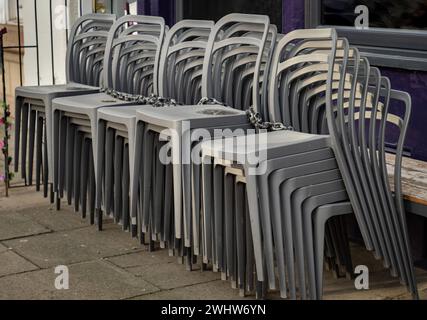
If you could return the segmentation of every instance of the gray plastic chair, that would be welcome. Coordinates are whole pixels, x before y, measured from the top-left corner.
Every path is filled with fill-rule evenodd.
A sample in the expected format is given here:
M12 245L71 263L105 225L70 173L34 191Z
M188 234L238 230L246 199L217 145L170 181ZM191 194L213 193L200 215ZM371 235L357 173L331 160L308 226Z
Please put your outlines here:
M70 31L65 64L67 84L63 85L17 87L15 94L16 98L15 129L15 157L14 168L16 173L19 168L19 161L21 161L21 174L26 183L31 185L33 176L34 144L36 149L36 179L37 189L40 189L40 180L41 166L44 165L44 192L47 197L47 182L53 182L52 131L52 102L53 98L73 96L97 92L102 84L101 81L103 68L102 64L109 30L116 19L115 15L101 14L90 14L81 17L77 20ZM42 134L45 125L47 154L43 156L41 151L43 139ZM37 138L34 142L35 127L37 127ZM27 158L27 146L30 150ZM28 163L28 176L26 166Z
M403 119L389 112L388 106L380 112L374 111L369 115L369 119L377 119L381 121L380 128L379 141L378 146L373 147L379 150L378 156L375 156L375 162L379 165L385 164L385 142L384 138L386 123L390 124L397 127L399 131L398 143L396 151L397 157L401 158L405 136L410 115L410 98L408 94L403 92L392 90L390 96L392 100L399 100L403 102L404 112L398 112L397 115L404 114ZM395 196L391 195L387 173L386 165L383 167L386 171L382 170L381 175L385 174L385 178L381 179L383 186L388 195L390 212L388 212L393 223L398 222L394 226L400 243L396 244L396 250L399 245L407 249L400 249L405 252L403 257L411 267L410 268L409 279L408 283L409 289L413 294L414 298L417 298L416 280L414 276L409 246L405 240L406 226L405 218L401 219L397 217L404 217L404 214L398 213L404 207L399 205L402 200L402 196L400 187L396 188ZM324 225L328 219L334 216L352 213L350 202L342 202L340 203L324 205L317 208L313 214L313 225L316 265L317 265L316 276L319 290L318 295L321 296L321 292L323 277L321 267L323 256L320 254L323 249L323 243ZM400 185L400 169L398 165L395 169L395 184ZM397 163L399 163L400 159L397 159Z
M155 93L163 97L175 98L179 101L189 102L189 99L199 99L200 93L191 87L198 88L192 84L199 81L194 76L202 67L205 50L208 37L213 26L213 22L209 21L201 21L185 20L177 23L168 33L163 45L160 61L159 79L160 77L159 91ZM98 131L98 139L104 140L105 129L111 127L116 130L116 134L126 139L129 139L129 152L130 181L126 188L133 188L131 181L134 179L134 163L136 111L144 107L153 108L151 105L145 106L139 105L137 106L115 108L103 108L98 111L99 130ZM103 146L100 142L98 150L99 155L98 162L99 173L98 180L99 185L102 185L103 163L109 155L103 151ZM130 219L132 222L132 232L133 236L137 236L137 217L134 210L134 213ZM98 196L97 209L101 210L101 189L98 189ZM98 221L102 221L101 213L99 210ZM133 197L132 191L129 199ZM105 121L106 125L100 123Z
M106 88L122 90L127 93L148 96L153 92L157 92L157 72L161 47L164 39L165 31L164 20L159 17L137 16L124 16L115 23L109 35L104 64L104 76ZM64 153L59 152L60 148L59 143L62 139L62 135L66 135L67 130L62 128L61 124L66 125L63 119L67 119L71 125L76 126L78 131L84 130L91 135L93 150L97 150L97 110L102 107L109 107L135 104L130 101L124 101L113 98L106 93L97 93L97 94L78 96L80 97L54 99L53 104L54 126L54 184L57 191L57 208L59 209L60 199L63 193L63 189L66 169L72 163L71 159L65 159ZM137 81L129 83L128 78L129 71ZM93 159L96 163L98 153L94 152ZM133 84L141 84L136 86Z
M241 73L238 65L231 69L231 63L238 54L243 55L247 58L255 53L264 52L263 44L266 40L269 29L268 18L255 16L255 20L246 15L229 15L218 22L210 36L208 49L210 45L211 54L205 56L202 83L202 90L207 90L205 95L222 100L227 97L234 104L234 98L230 94L228 83L233 79L233 71ZM205 106L186 107L175 107L171 110L145 108L138 111L138 130L145 133L145 142L154 140L146 128L141 128L145 122L150 125L156 133L164 129L177 129L182 132L183 120L191 121L191 128L208 128L223 127L227 115L238 116L235 123L241 127L246 122L244 112L235 112L225 107L217 106L213 107ZM178 137L176 141L172 141L175 159L173 182L174 181L175 236L179 239L183 236L185 247L191 247L192 238L191 234L192 220L191 180L189 175L191 171L190 165L181 165L181 141L182 137ZM255 68L252 72L254 78L259 72L259 66L264 54L258 54L259 58L255 59ZM149 196L151 176L144 176L146 200ZM145 213L143 207L143 230L149 221L149 214ZM143 201L146 213L150 209L148 201ZM259 87L255 86L253 90L257 92L254 96L260 97ZM145 157L141 162L148 165L151 161ZM144 150L144 154L150 155L149 150ZM220 34L226 27L224 35ZM254 83L259 83L259 80L253 80ZM249 45L247 49L243 44ZM214 124L216 119L219 124ZM136 203L132 206L136 209ZM190 131L184 134L189 135ZM239 117L244 121L239 121ZM137 142L137 147L141 144ZM258 33L255 37L254 32ZM225 69L221 69L223 65Z
M285 295L287 294L284 292L283 291L286 291L286 289L283 285L284 285L284 281L282 281L282 294ZM293 273L291 269L289 273L291 274ZM293 263L289 263L289 265L293 265ZM282 280L284 280L284 277L282 277ZM290 293L293 295L294 295L294 293ZM281 232L277 233L280 234L281 234ZM287 250L288 252L291 250ZM292 290L294 290L293 287ZM279 224L280 226L280 223Z
M325 32L321 31L323 32L318 36L318 39L322 39L323 38L328 39L327 35L326 37L325 34ZM282 293L283 295L287 294L283 291L286 291L284 284L282 282L282 288L283 288ZM273 279L270 284L270 286L274 288L274 279ZM274 275L274 271L270 272L270 277L271 277L273 273ZM281 44L284 40L286 44L286 41L288 39L283 40L282 38L281 42ZM286 38L290 36L288 35L284 37ZM331 38L329 33L328 37ZM296 36L298 36L298 33L296 33ZM305 34L308 35L308 33ZM297 37L294 38L297 39ZM261 264L261 262L258 263ZM270 270L272 270L271 267ZM260 274L262 273L257 273ZM290 39L292 39L291 37ZM291 42L290 40L289 42ZM254 235L255 237L255 234Z
M360 107L364 108L364 105L363 104L358 107ZM364 114L364 111L361 111L361 114ZM256 199L256 194L254 194L253 195ZM344 196L346 197L347 196L344 192ZM334 200L333 199L333 198L329 200L330 201ZM319 269L321 266L318 265ZM377 231L380 232L380 230ZM385 249L386 248L382 249L385 250ZM364 110L366 109L361 109ZM390 235L385 235L388 236ZM344 80L344 77L343 78Z

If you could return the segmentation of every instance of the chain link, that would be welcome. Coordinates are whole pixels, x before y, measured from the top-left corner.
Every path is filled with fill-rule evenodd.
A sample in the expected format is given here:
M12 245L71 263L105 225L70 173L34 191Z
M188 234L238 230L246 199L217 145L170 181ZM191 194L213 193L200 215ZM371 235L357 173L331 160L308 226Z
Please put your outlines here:
M151 105L154 107L163 107L174 106L179 105L176 100L162 97L153 94L148 97L141 95L134 95L117 91L112 89L108 89L102 88L99 92L104 93L116 99L124 101L131 102L135 104L147 105Z
M279 122L272 122L264 121L259 113L255 111L253 107L250 107L247 111L247 115L249 120L253 126L257 129L261 129L269 131L277 131L286 130L290 131L294 129L290 126L285 126L283 123Z
M196 104L199 105L218 105L227 107L229 106L222 102L221 102L214 98L204 97Z
M114 98L119 100L131 102L137 104L147 105L151 105L154 107L167 107L180 105L176 100L168 98L161 97L153 94L148 97L141 95L134 95L117 91L112 89L108 89L102 88L100 92L104 93ZM249 120L253 126L257 129L263 129L269 131L294 130L291 126L286 126L282 123L278 122L272 122L264 121L259 113L255 111L253 107L250 107L247 111L247 115ZM221 102L214 98L204 97L199 101L197 105L219 105L228 107L225 103Z

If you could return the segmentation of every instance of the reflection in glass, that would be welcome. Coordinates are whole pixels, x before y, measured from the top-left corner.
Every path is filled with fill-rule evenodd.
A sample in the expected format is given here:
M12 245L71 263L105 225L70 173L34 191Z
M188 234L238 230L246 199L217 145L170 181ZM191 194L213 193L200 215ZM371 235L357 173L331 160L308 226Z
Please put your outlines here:
M216 21L227 14L236 12L237 13L264 14L270 16L271 23L275 24L281 31L282 21L282 0L261 0L263 1L254 0L183 0L183 11L185 19L207 19Z
M338 0L321 0L321 23L325 25L354 26L354 22L356 17L354 10L358 5L365 5L369 10L369 26L383 28L410 29L422 29L427 30L427 0Z

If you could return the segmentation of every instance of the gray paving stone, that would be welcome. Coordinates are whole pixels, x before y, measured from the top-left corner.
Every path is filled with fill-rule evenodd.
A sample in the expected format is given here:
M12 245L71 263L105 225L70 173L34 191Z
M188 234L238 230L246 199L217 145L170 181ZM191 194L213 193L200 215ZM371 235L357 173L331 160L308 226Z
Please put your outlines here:
M222 301L229 300L240 300L239 294L237 290L231 288L229 283L225 281L218 280L209 282L170 290L166 290L151 294L135 297L132 300L218 300ZM254 296L249 296L242 299L254 299Z
M142 279L126 272L108 263L101 261L94 261L69 266L69 290L57 290L55 287L55 280L58 274L55 274L53 268L0 278L0 299L8 299L19 300L28 299L32 300L41 299L53 299L57 300L68 299L96 300L107 299L123 299L158 291L159 289Z
M180 265L175 262L171 263L150 265L128 268L127 270L138 276L139 276L149 281L161 289L169 289L198 284L220 279L220 274L209 271L205 272L200 272L200 270L195 270L190 272L186 270L184 265Z
M40 234L47 233L52 231L36 222L29 217L19 213L15 212L8 212L0 211L0 240L4 240L17 238Z
M27 208L33 208L45 205L49 201L44 198L42 192L35 192L35 186L29 187L23 187L24 182L19 183L18 178L16 182L14 179L13 184L20 187L12 187L9 191L9 196L7 199L4 195L4 189L3 184L0 188L0 214L3 212L9 212Z
M7 251L0 252L0 277L11 274L15 274L24 272L28 271L37 270L38 268L37 266L26 260L10 250L5 250Z
M57 211L49 205L45 205L37 208L25 209L18 212L28 218L29 217L33 220L42 225L54 231L64 231L71 230L84 227L90 227L88 219L85 220L81 218L81 213L75 213L71 208L66 206L59 211Z
M117 255L138 250L141 250L136 240L131 239L130 235L120 230L120 228L114 225L110 225L106 231L99 232L94 228L86 228L62 232L58 232L21 239L14 240L3 242L8 246L12 248L22 255L42 268L52 267L61 264L69 264L97 259L108 256Z
M143 251L143 252L132 253L108 258L106 259L116 265L123 268L139 267L140 266L157 264L172 263L176 262L176 257L170 257L167 250L158 250L154 252Z
M1 253L8 250L8 248L2 244L0 242L0 253Z

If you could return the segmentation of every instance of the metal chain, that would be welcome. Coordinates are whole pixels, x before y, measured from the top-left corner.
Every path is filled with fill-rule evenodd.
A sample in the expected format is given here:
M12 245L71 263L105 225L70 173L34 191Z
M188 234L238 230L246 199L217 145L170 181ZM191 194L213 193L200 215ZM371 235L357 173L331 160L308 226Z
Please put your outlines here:
M204 97L196 104L199 105L219 105L228 107L229 106L222 102L221 102L214 98Z
M148 97L141 95L134 95L117 91L112 89L108 89L102 88L99 92L104 93L116 99L143 105L151 105L154 107L162 107L175 106L180 104L175 101L177 100L161 97L153 94Z
M102 88L100 92L104 93L114 98L125 101L131 102L136 104L151 105L154 107L167 107L180 105L176 100L168 98L161 97L153 94L148 97L141 95L134 95L117 91L112 89L108 89ZM252 125L257 129L263 129L269 131L294 130L292 129L294 128L286 126L282 123L278 122L270 122L264 121L259 113L255 111L253 107L250 107L247 111L248 118ZM228 107L225 103L221 102L214 98L203 97L198 103L198 105L219 105Z
M259 113L255 111L254 107L250 107L247 111L248 118L252 125L257 129L261 129L269 131L277 131L286 130L291 131L294 129L290 126L285 126L283 123L279 122L272 122L264 121Z

